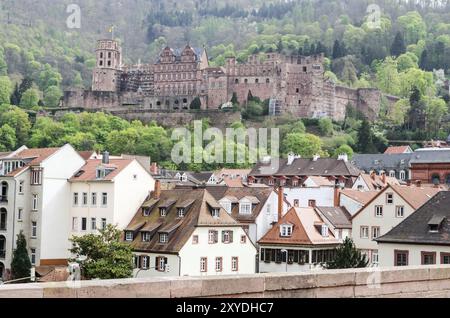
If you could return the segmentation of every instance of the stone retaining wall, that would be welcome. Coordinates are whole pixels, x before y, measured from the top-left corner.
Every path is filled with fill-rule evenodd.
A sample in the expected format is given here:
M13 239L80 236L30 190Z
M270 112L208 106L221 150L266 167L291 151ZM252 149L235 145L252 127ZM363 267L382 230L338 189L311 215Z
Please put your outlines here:
M369 269L326 271L311 273L285 274L260 274L241 276L226 276L202 278L188 278L129 279L119 280L47 283L39 284L6 285L0 286L0 297L63 298L172 298L214 297L229 298L249 297L260 298L264 297L275 298L283 297L316 298L340 297L338 298L387 297L450 297L450 266L432 266L424 267L387 268L379 270Z

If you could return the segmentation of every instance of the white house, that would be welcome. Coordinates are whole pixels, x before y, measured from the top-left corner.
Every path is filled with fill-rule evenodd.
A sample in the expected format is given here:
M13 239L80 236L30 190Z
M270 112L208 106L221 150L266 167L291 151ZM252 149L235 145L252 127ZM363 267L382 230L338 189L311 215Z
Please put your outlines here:
M379 191L365 191L346 189L340 190L339 199L339 206L343 207L353 216L359 211L379 193Z
M319 215L314 208L298 208L294 207L289 210L258 243L260 248L260 257L259 268L261 273L274 272L295 272L308 271L321 268L321 264L331 261L335 255L335 248L341 243L335 237L327 224Z
M380 266L386 267L395 266L409 266L450 264L450 192L446 191L437 194L414 213L386 234L377 239L378 245Z
M255 273L257 250L242 226L230 216L206 189L196 188L182 188L163 191L159 191L159 181L150 199L144 203L142 207L124 231L124 241L130 243L134 253L134 277L173 276L206 276L248 274Z
M267 233L278 220L279 210L279 199L281 199L281 214L284 215L290 206L289 202L281 196L284 191L280 192L267 187L247 187L239 188L217 187L209 187L208 190L227 212L237 221L243 225L251 240L254 244Z
M400 183L395 177L387 176L386 177L386 173L382 173L381 175L377 175L374 171L370 174L361 173L358 177L354 183L352 188L353 190L368 191L375 191L380 190L389 185L400 185Z
M96 233L98 229L103 228L108 224L117 225L120 230L125 228L154 188L155 181L148 171L135 159L110 159L106 152L101 159L88 159L85 165L70 178L71 191L70 208L70 218L71 226L70 231L72 235L80 235L88 233Z
M59 148L30 149L22 147L2 158L0 181L2 192L0 203L1 220L0 229L0 264L1 276L8 276L13 251L15 247L17 234L23 232L26 238L32 265L59 265L67 258L67 246L70 230L69 212L70 208L70 185L67 181L72 175L84 165L85 161L69 144Z
M313 207L315 206L332 207L337 205L338 193L338 188L333 180L331 182L328 178L322 177L311 176L306 178L301 187L290 186L284 187L284 193L288 202L295 207Z
M377 243L375 239L386 234L393 228L412 214L421 206L441 190L440 189L431 187L403 186L393 185L389 185L381 191L359 211L352 217L352 237L357 248L361 250L366 254L373 266L379 264L379 252Z

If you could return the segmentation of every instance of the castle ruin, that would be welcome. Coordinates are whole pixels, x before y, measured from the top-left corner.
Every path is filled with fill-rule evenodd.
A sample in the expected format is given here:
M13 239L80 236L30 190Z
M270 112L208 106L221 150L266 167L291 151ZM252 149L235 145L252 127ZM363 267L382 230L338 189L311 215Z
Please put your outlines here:
M342 120L345 116L346 108L349 104L360 110L371 120L376 118L380 109L382 94L378 89L352 89L337 85L324 77L323 55L303 56L288 56L277 53L268 53L251 55L246 63L238 63L235 57L228 58L224 67L210 67L206 49L194 48L188 45L183 50L175 50L168 47L164 48L154 64L123 65L122 60L122 51L118 42L113 40L99 40L96 49L96 66L93 71L92 88L86 91L78 90L65 92L63 106L67 108L77 108L107 110L142 110L182 112L193 108L195 98L200 100L202 110L217 110L230 101L235 93L241 105L245 105L250 91L252 96L258 97L262 100L268 99L277 104L275 114L288 113L299 118L312 118L329 117L335 120ZM388 96L388 101L395 102L395 98Z

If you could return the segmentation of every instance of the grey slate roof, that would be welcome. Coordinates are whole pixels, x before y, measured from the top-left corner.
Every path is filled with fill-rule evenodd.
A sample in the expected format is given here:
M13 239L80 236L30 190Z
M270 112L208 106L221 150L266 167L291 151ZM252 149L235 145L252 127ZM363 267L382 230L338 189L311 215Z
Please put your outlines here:
M342 229L351 229L352 227L351 216L349 212L343 207L317 207L317 209L321 215L329 221L335 228Z
M416 152L412 154L411 160L411 164L430 163L450 163L450 149L442 148L444 149L422 150L416 150Z
M422 244L437 245L450 245L450 191L445 191L439 193L431 199L414 213L385 235L376 239L377 242L386 243ZM438 233L430 233L429 228L429 223L436 220L441 220L444 219Z
M390 171L388 170L408 170L410 166L410 160L414 154L355 154L352 160L355 166L362 170L369 173L372 169L377 171L382 170Z
M280 164L278 170L273 170L270 175L279 176L353 176L357 177L361 172L352 164L343 160L328 158L320 158L315 161L313 159L301 158L297 158L291 165L287 165L287 159L280 159ZM252 170L249 176L264 176L268 174L261 174L261 168L267 166L271 165L259 162Z

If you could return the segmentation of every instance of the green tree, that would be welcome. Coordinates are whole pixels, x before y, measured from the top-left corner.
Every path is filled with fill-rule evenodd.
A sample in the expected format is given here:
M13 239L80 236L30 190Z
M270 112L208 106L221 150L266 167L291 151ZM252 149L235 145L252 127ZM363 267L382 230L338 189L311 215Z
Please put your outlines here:
M12 86L9 77L5 76L0 76L0 105L3 104L9 104L12 90Z
M62 96L62 93L59 87L55 86L51 86L47 88L47 89L44 93L44 103L46 107L58 107Z
M319 119L319 128L322 135L328 137L333 135L334 131L333 123L331 119L329 118L323 118Z
M364 268L368 266L369 262L365 254L364 256L356 247L352 239L347 237L342 244L335 250L336 252L334 259L330 262L323 264L324 268L329 269L337 269L360 268Z
M404 40L403 35L401 32L397 32L391 47L391 55L395 57L397 57L405 53L406 52L406 48Z
M340 147L335 150L334 154L334 158L338 158L341 155L346 154L350 160L351 158L352 160L354 153L354 152L352 148L348 145L344 144L346 145L341 145Z
M4 124L4 125L0 127L0 151L10 151L15 149L16 145L16 136L15 131L12 127L7 124Z
M4 112L0 112L0 125L4 125L7 124L15 130L15 134L17 139L16 145L24 145L28 140L31 127L31 123L29 117L27 113L21 109L17 107L8 107Z
M20 101L20 106L27 109L31 109L38 106L39 102L39 93L36 89L32 88L26 90L23 94Z
M26 239L22 231L17 235L16 247L17 246L13 253L11 264L11 272L13 279L17 279L26 278L31 276L31 269L32 265L28 254L27 245Z
M71 240L73 246L70 251L75 257L71 261L79 263L83 276L87 279L114 279L131 278L133 269L132 260L132 250L129 245L121 241L121 231L112 225L108 225L105 229L100 230L98 234L90 234L78 237L72 237Z
M306 158L310 158L316 155L326 156L326 153L323 151L322 146L323 145L321 139L317 136L310 134L295 133L291 133L286 136L283 142L284 153L290 153L290 152L301 155L301 156Z
M358 131L358 135L357 146L359 152L362 153L377 153L377 150L375 145L374 144L374 138L370 123L369 123L367 119L364 119Z

